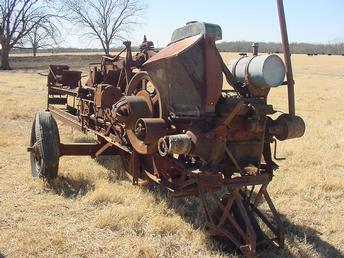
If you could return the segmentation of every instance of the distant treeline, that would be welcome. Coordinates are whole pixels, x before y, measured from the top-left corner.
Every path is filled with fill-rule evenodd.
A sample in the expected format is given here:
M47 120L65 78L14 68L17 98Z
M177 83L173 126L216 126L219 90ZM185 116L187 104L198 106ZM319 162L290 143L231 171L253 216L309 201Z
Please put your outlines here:
M344 42L339 43L325 44L298 43L290 43L290 47L291 53L300 54L321 54L344 55ZM234 42L222 42L217 45L219 51L224 52L252 52L252 42L242 41L236 41ZM270 43L263 42L259 42L259 52L267 53L270 52L278 53L282 52L282 48L281 43L269 42Z
M344 42L339 43L323 44L299 43L291 43L290 48L291 52L297 54L307 54L344 55ZM252 52L252 42L244 41L236 41L234 42L222 42L217 44L217 48L218 48L220 52ZM53 49L42 49L38 50L38 53L58 53L93 52L103 52L103 49L91 48L84 49L78 48L55 48ZM259 52L266 53L270 52L275 53L282 53L282 48L281 43L269 42L270 43L263 42L259 42ZM10 53L29 53L31 49L15 49ZM120 51L124 48L123 47L113 48L109 52L116 52ZM134 51L138 51L139 47L133 45L132 50Z
M99 48L81 48L63 47L60 47L56 48L52 48L38 49L37 53L53 53L51 54L60 53L71 53L88 52L92 53L93 52L97 53L102 52L104 52L103 49ZM13 54L20 53L30 53L33 51L30 49L14 49L10 52ZM114 48L112 48L111 47L110 52L118 52L123 50L125 48L123 47L118 47ZM139 50L139 47L136 46L132 46L132 51L134 51L135 52ZM1 52L1 48L0 50Z

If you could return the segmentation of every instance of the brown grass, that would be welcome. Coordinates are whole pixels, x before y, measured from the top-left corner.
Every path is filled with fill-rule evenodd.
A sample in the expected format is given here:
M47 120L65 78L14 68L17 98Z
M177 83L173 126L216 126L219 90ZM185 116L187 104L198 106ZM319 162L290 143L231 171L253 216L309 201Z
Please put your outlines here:
M31 179L28 155L26 151L32 119L35 112L44 109L46 89L44 85L45 78L38 76L35 71L22 71L0 72L0 115L0 256L17 257L37 256L42 257L60 256L133 257L218 257L227 255L217 244L210 241L202 226L202 216L197 199L193 198L177 200L171 200L157 189L143 189L132 186L122 176L118 159L111 159L96 161L87 157L75 158L65 157L61 159L59 177L51 186ZM344 107L342 99L344 92L344 58L339 56L325 56L309 57L305 55L292 55L295 71L297 112L306 120L307 130L304 137L279 144L278 155L288 160L279 162L280 168L269 188L272 197L282 217L286 230L286 248L282 251L270 251L266 256L273 257L339 257L344 255L344 205L342 200L344 196ZM286 88L272 90L269 100L279 110L286 110ZM89 139L67 127L60 125L60 130L63 141L81 141ZM76 57L74 67L81 67L82 57ZM224 54L225 61L235 56L235 54ZM27 59L27 63L33 62Z

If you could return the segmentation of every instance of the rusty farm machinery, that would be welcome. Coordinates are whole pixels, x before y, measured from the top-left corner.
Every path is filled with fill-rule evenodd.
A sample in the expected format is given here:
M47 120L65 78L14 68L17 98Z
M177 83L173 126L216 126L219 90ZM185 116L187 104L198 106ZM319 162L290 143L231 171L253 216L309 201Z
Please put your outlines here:
M199 22L191 22L174 31L169 45L158 52L152 42L145 38L138 53L132 53L130 41L124 42L124 50L116 56L103 56L100 63L90 64L89 74L86 84L81 83L81 72L70 70L68 65L49 65L47 109L36 114L31 131L30 152L33 177L40 177L48 181L58 176L59 157L67 155L89 155L96 158L102 155L119 155L127 175L134 185L157 184L176 197L199 196L204 209L207 228L211 234L225 240L248 257L254 257L267 245L284 248L284 231L278 214L266 189L279 165L274 162L271 147L274 141L302 137L306 127L301 117L295 115L294 92L294 83L282 0L277 0L284 55L284 63L278 55L258 55L258 45L253 45L253 55L243 55L225 64L214 43L223 36L219 25ZM97 143L61 143L56 119L85 133L94 133L97 139ZM266 102L270 90L281 85L287 85L289 112L274 119L270 117L277 112ZM222 87L224 78L231 88ZM259 207L263 202L266 207L264 211Z

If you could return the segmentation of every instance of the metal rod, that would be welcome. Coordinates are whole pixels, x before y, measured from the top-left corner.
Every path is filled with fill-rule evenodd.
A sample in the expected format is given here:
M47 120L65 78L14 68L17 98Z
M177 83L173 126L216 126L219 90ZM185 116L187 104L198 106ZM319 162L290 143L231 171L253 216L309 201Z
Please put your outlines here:
M279 19L283 50L286 69L286 73L288 90L288 100L289 114L291 115L295 115L295 107L294 86L294 82L292 69L291 60L291 56L289 46L288 36L287 31L285 15L284 11L283 0L276 0L277 2L277 6Z
M257 56L258 54L259 43L254 42L253 44L252 42L252 46L253 56Z

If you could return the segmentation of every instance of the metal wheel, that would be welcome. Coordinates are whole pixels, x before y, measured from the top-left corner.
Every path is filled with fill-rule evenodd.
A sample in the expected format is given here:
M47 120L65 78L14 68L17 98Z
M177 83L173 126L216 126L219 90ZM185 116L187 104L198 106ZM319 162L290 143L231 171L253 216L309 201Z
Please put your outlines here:
M139 96L144 98L150 111L146 118L164 118L165 114L163 106L161 102L160 95L157 89L153 84L147 72L138 72L132 79L129 84L127 91L127 96ZM126 131L130 142L136 151L141 154L151 154L157 151L157 143L159 138L151 140L152 141L148 143L141 139L142 132L140 132L140 128L142 131L142 124L138 123L139 128L131 129L127 129ZM162 129L157 127L152 126L158 133L151 132L152 135L159 135Z
M207 226L209 229L212 236L213 236L224 245L225 249L232 250L238 249L245 255L248 257L253 257L259 247L264 244L264 234L261 229L248 202L243 198L245 197L239 188L233 189L231 192L224 195L220 198L216 193L207 193L200 187L200 195L207 219Z
M147 101L148 105L152 105L153 106L153 110L152 110L154 117L157 117L164 118L164 112L161 101L159 92L152 82L150 77L147 72L143 71L141 71L134 76L130 82L126 93L127 96L134 95L141 95L147 98Z
M31 131L30 146L27 150L30 152L31 170L33 178L42 178L49 181L57 177L60 153L60 147L59 149L60 140L58 128L55 120L50 112L41 111L41 112L36 113L35 118L32 125Z

